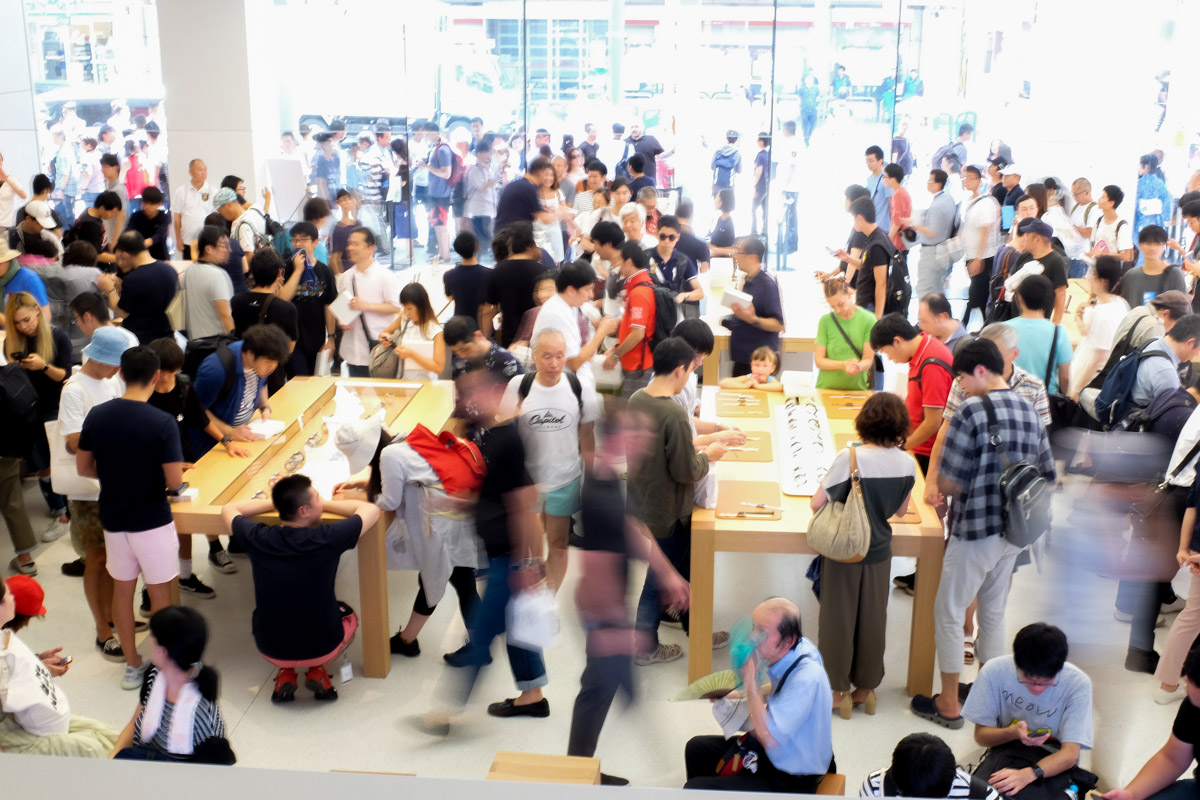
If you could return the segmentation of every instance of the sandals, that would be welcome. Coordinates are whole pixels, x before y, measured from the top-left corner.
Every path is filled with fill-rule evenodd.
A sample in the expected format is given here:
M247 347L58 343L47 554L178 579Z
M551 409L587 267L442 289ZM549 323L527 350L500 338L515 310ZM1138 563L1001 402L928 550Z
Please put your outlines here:
M964 641L964 662L966 665L970 665L974 664L976 660L973 641L969 639Z
M915 715L948 729L957 730L963 727L965 720L961 715L952 718L944 715L939 712L935 703L936 696L930 697L918 694L911 700L911 709Z

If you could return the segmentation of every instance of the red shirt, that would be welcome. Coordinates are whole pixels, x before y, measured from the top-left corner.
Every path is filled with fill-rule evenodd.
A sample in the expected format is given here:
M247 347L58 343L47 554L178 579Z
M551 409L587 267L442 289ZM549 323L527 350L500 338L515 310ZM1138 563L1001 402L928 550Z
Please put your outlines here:
M940 409L944 408L953 383L951 372L935 363L928 364L922 372L920 365L929 358L937 358L952 366L953 357L947 346L932 336L922 333L921 342L909 364L906 404L909 412L912 434L924 419L924 408L929 407ZM911 449L914 454L927 456L931 454L936 436L936 430L926 440Z
M656 308L653 290L653 283L648 271L643 269L633 275L625 284L625 307L618 331L618 342L624 342L632 329L637 326L645 329L643 341L620 358L622 370L635 371L653 368L653 357L649 342L655 331L655 320ZM639 285L647 288L633 291Z
M890 219L897 225L899 220L910 218L912 214L912 201L910 193L903 186L899 186L894 192L890 200ZM891 238L893 245L898 249L902 250L907 249L907 244L900 232L907 227L900 224L900 228L895 236Z

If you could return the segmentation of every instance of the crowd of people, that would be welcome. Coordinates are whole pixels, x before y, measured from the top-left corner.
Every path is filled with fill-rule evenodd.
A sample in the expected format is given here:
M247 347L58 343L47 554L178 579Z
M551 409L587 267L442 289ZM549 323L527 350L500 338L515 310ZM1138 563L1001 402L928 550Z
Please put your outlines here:
M691 515L713 497L712 465L747 440L742 430L700 416L697 372L715 347L713 328L699 313L713 259L731 257L744 301L730 304L730 390L779 392L784 304L762 235L736 237L730 217L741 158L714 156L714 231L697 236L688 197L661 213L655 179L663 147L636 124L552 153L544 130L516 157L479 123L464 154L427 123L406 143L380 127L343 161L344 125L314 136L303 220L279 232L234 175L213 190L199 158L173 193L150 181L131 194L127 174L151 162L104 152L97 161L107 180L81 214L55 202L59 173L37 176L19 219L0 241L5 343L0 393L8 434L0 444L0 510L16 551L0 613L0 749L232 763L213 669L202 661L208 628L191 606L170 606L171 581L194 600L216 595L193 569L191 534L177 530L169 504L200 457L246 458L250 421L272 417L271 396L296 375L454 380L458 450L448 457L423 429L388 431L376 419L342 427L335 438L355 477L324 498L301 470L222 510L228 538L207 537L211 569L238 572L232 552L248 557L255 589L254 642L276 671L271 700L292 703L301 685L320 702L338 699L330 671L356 635L358 616L333 593L338 560L388 510L429 535L411 615L389 642L394 656L418 657L420 632L450 586L469 634L464 647L447 653L438 709L416 720L425 733L449 734L507 626L506 609L525 594L557 595L574 559L587 651L566 752L593 757L611 702L641 668L682 658L683 647L659 639L661 625L688 627ZM883 357L908 369L904 392L875 391L854 421L858 445L835 454L811 503L814 513L860 489L871 534L866 556L854 564L819 558L819 635L808 639L795 602L773 596L751 611L749 646L722 630L701 646L738 649L744 737L696 736L683 754L689 788L811 792L836 768L831 718L876 713L886 662L886 619L891 577L891 518L906 511L917 482L948 533L934 612L940 693L912 698L913 716L952 730L971 722L985 758L969 775L941 739L921 732L899 742L891 765L866 777L862 795L1039 798L1094 788L1099 780L1078 763L1093 743L1091 680L1069 660L1064 631L1039 621L1022 627L1010 644L1003 632L1011 578L1032 549L1016 535L1003 480L1015 462L1044 487L1081 474L1115 519L1131 519L1136 541L1168 543L1165 564L1122 572L1115 615L1131 625L1125 668L1157 676L1159 703L1181 703L1170 741L1114 800L1193 791L1173 785L1194 756L1200 658L1189 653L1200 628L1199 587L1177 599L1169 581L1182 566L1200 575L1193 486L1200 436L1191 361L1200 351L1200 315L1186 274L1199 275L1200 235L1183 246L1167 228L1200 231L1200 190L1169 196L1153 154L1142 158L1132 221L1122 218L1123 190L1049 177L1025 184L1006 147L981 166L963 163L953 142L926 176L905 172L876 145L865 150L867 178L843 192L852 230L834 268L816 272L829 312L819 318L813 356L819 389L883 389ZM122 732L71 716L57 679L70 667L53 648L36 655L15 634L44 611L33 552L67 533L79 558L61 569L82 578L101 656L124 665L121 687L140 691L136 713ZM550 717L547 667L538 647L508 637L506 652L518 695L488 705L494 717ZM396 242L423 238L451 268L442 277L454 313L443 325L421 282L404 283L383 259ZM52 524L36 534L21 491L23 463L36 475ZM1157 443L1158 452L1131 464L1106 449L1118 435ZM626 602L631 558L649 564L636 606ZM1160 657L1152 637L1160 613L1180 611ZM1161 483L1162 502L1130 510L1133 490ZM959 322L949 286L956 269L970 286ZM756 186L770 163L771 136L757 137ZM918 215L910 187L924 177L931 201ZM1087 296L1071 311L1071 276L1084 278ZM284 136L284 151L304 153L305 133ZM348 324L332 308L343 294L354 317ZM921 574L893 579L911 594ZM974 684L959 681L966 665L978 663ZM254 521L273 509L279 525Z

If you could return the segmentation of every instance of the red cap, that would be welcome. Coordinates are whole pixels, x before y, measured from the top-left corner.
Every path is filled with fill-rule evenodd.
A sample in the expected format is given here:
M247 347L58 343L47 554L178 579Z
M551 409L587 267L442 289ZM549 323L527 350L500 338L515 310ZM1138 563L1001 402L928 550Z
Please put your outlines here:
M44 596L44 591L38 582L31 577L23 575L18 575L6 579L7 588L13 593L15 602L15 612L24 616L41 616L47 613L43 604Z

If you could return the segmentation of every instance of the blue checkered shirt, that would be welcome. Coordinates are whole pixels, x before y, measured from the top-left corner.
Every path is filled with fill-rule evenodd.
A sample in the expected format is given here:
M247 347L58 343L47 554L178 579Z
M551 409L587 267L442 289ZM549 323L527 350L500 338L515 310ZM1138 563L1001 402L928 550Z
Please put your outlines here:
M951 534L967 541L1004 533L1003 506L998 482L1004 470L998 450L990 442L986 410L980 397L969 397L958 409L951 420L943 450L940 475L961 487L951 506ZM1058 480L1045 428L1036 411L1026 400L1010 390L993 390L988 395L994 407L1000 435L1006 446L1012 462L1027 461L1035 465L1046 479L1052 482Z

